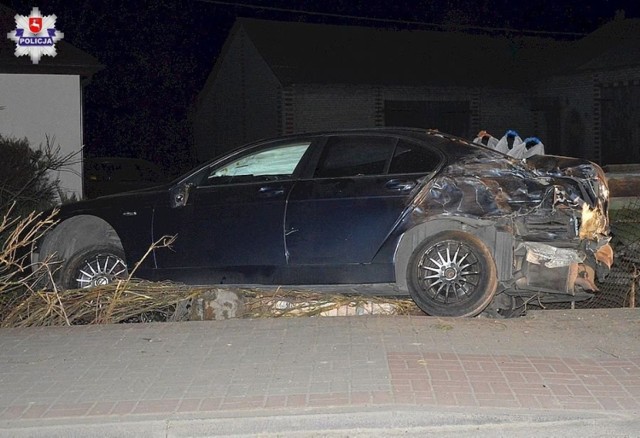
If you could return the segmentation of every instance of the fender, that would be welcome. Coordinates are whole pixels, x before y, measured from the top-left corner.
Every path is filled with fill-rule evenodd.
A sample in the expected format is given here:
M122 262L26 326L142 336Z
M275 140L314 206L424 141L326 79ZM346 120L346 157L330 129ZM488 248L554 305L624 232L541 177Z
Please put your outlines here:
M511 234L497 230L493 221L464 217L438 217L414 226L402 235L397 246L394 256L395 275L397 288L402 291L408 292L407 279L407 268L410 256L422 241L443 231L452 230L458 230L477 236L486 244L494 259L496 265L499 282L512 279L513 251L515 240Z
M43 259L55 253L62 260L66 259L81 249L96 243L105 242L109 242L122 247L119 237L109 223L103 219L99 217L91 215L78 215L66 219L61 222L44 236L39 247L39 258Z

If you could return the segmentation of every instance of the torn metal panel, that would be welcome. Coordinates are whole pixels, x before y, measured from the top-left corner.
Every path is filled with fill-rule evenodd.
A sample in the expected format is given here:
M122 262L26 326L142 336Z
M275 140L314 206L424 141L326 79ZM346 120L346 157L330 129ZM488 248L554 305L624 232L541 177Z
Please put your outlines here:
M585 260L585 255L576 250L571 249L559 248L546 244L538 242L522 242L516 250L516 251L523 247L526 249L526 260L530 263L547 266L549 268L553 268L569 266L576 263L581 263Z

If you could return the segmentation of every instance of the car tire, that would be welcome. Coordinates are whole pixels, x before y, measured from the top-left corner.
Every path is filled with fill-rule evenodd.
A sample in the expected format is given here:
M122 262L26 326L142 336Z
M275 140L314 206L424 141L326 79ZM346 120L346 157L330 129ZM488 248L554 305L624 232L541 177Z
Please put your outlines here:
M429 315L458 317L475 316L482 312L494 298L497 287L497 269L491 253L485 243L477 237L466 232L450 230L440 233L424 240L413 252L408 262L407 279L410 295L422 311Z
M126 278L128 274L124 252L120 247L112 244L107 244L103 245L94 245L83 249L77 252L67 259L63 264L60 271L60 286L64 289L75 289L88 288L111 283L117 279Z

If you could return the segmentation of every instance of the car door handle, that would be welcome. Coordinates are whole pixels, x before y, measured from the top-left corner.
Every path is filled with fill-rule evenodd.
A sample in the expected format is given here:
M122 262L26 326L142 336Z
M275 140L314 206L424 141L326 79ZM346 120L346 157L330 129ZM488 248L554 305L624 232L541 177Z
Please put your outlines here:
M397 191L409 191L413 189L416 185L416 181L405 180L401 180L393 179L386 182L385 186L388 190Z
M284 188L280 186L278 187L266 186L264 186L259 188L259 195L263 197L274 197L279 196L284 194Z

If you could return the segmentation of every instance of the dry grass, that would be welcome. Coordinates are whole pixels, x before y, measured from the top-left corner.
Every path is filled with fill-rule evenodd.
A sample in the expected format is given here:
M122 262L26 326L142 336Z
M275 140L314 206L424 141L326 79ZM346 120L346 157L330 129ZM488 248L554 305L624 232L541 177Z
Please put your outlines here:
M58 211L53 211L46 217L41 213L32 212L25 217L11 217L15 204L9 208L0 221L0 301L8 295L17 292L28 291L33 292L37 285L42 284L44 280L48 280L51 274L51 267L48 259L35 264L31 264L30 253L32 245L56 224L55 217Z
M419 313L420 311L412 300L392 297L384 297L360 295L325 294L306 290L286 289L279 288L274 292L266 292L258 290L246 290L242 291L244 298L245 316L254 318L269 317L334 316L346 316L372 314L403 315Z
M165 320L171 317L178 303L182 300L189 299L202 293L202 289L189 287L172 283L156 282L128 279L107 285L88 289L80 289L60 291L39 291L31 294L7 313L2 321L2 327L14 327L90 324L120 323L132 321Z
M169 247L174 241L176 237L164 236L149 248L143 257L133 268L127 278L107 285L89 289L59 290L53 281L52 266L46 261L39 264L38 269L47 272L50 281L46 283L52 290L33 287L33 282L22 281L25 292L3 306L1 327L12 327L114 323L166 319L166 315L172 314L178 302L184 299L188 299L202 291L171 283L141 281L132 278L143 260L156 248Z
M189 286L168 282L151 282L134 279L129 279L96 288L60 291L39 291L31 294L11 309L2 320L2 327L49 326L159 321L174 320L175 310L181 302L190 301L215 288L208 286ZM414 314L419 311L411 300L387 297L357 296L318 293L307 291L279 289L275 292L250 289L226 288L238 295L244 304L243 318L292 317L337 316L372 314Z

